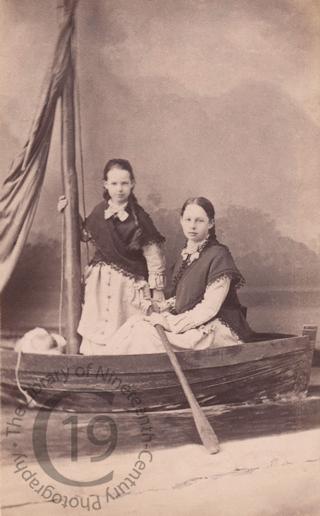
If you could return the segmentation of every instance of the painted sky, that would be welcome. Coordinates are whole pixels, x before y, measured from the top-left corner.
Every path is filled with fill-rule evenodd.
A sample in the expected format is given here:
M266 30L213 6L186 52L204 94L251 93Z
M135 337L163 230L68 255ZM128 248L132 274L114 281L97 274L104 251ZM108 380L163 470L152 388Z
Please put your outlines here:
M77 58L85 167L85 190L89 209L101 198L101 171L106 160L116 156L130 158L136 171L138 196L144 205L150 193L159 192L163 206L176 207L189 195L203 194L210 197L221 214L230 203L259 209L272 215L283 233L317 248L320 186L320 72L319 67L320 35L320 6L317 0L139 0L80 0L77 15ZM0 159L1 177L5 177L11 160L25 141L38 98L42 79L55 42L59 13L54 0L2 0L0 33L1 107L2 114ZM36 220L36 228L56 234L59 221L55 211L56 198L61 193L57 123L44 191Z

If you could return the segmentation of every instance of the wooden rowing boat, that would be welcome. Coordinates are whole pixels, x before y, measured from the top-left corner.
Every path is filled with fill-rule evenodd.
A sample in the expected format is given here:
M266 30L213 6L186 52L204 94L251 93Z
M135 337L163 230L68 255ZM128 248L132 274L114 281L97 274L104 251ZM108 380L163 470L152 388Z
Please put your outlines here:
M138 403L147 411L170 410L186 408L187 402L179 382L165 353L159 354L116 356L46 355L22 353L17 367L19 355L10 348L2 348L0 354L3 391L7 399L25 399L17 384L40 405L50 407L55 404L55 410L80 411L111 412L135 410ZM200 405L205 406L234 403L261 403L285 398L296 399L305 397L309 384L314 344L309 327L302 336L292 336L276 334L261 334L261 341L234 346L199 351L178 353L179 362ZM136 403L132 402L134 394L128 395L135 392Z
M124 412L136 411L139 407L145 411L172 411L187 408L188 402L167 354L116 356L83 356L77 354L79 347L78 323L81 310L81 279L78 207L78 192L76 168L74 78L75 70L72 49L74 16L77 0L64 0L58 2L62 15L62 23L53 61L44 93L42 106L35 119L20 165L8 178L7 186L16 179L34 175L40 190L49 147L57 102L61 98L62 146L62 164L63 189L69 202L64 212L64 268L67 355L54 355L17 353L11 348L3 346L0 351L2 392L5 399L11 401L24 401L31 407L36 405L57 410L84 412ZM252 343L193 352L181 352L177 354L179 363L189 385L199 404L204 407L233 404L261 404L286 399L295 401L304 399L308 391L315 337L315 327L309 327L299 336L272 334L261 334L260 339ZM23 227L24 236L13 235L11 243L19 239L19 250L26 238L31 224L36 204L37 190L30 197L30 207L26 224L23 209L10 210L24 216L20 224L6 224L10 227ZM201 408L197 409L196 402L190 404L196 422L200 420ZM35 181L30 180L30 190ZM13 254L16 260L18 254L16 250Z

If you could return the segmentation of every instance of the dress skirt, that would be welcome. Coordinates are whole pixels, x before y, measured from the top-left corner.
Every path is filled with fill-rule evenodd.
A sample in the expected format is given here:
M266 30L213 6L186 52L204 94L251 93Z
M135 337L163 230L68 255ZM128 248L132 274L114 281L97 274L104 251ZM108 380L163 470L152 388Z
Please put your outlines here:
M166 353L160 337L155 327L148 322L139 314L130 318L117 332L111 339L108 345L104 346L101 350L101 354L114 355L120 355L160 353ZM198 350L242 344L242 341L234 334L230 328L224 325L220 320L216 319L200 327L188 330L183 333L174 333L169 331L165 331L167 337L172 346L175 351Z
M87 354L105 354L111 340L119 328L132 316L145 314L150 305L150 292L147 281L143 280L138 280L128 275L103 262L98 263L87 267L85 273L85 294L81 317L78 328L78 332L82 337L82 343L80 349L80 353Z

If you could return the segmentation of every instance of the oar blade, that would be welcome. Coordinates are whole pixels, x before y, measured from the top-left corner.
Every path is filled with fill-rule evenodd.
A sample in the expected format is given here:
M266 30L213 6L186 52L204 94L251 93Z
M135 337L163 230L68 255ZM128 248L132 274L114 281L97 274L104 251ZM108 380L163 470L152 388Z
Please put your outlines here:
M195 418L195 424L200 437L205 447L210 454L214 454L219 452L220 448L218 439L212 427L206 417L202 417L201 412L197 411L197 414Z
M162 326L158 324L154 327L156 327L173 368L174 369L179 380L182 388L189 403L197 430L204 446L210 454L218 453L220 448L218 439L206 416L195 397L177 359L177 358L166 335Z

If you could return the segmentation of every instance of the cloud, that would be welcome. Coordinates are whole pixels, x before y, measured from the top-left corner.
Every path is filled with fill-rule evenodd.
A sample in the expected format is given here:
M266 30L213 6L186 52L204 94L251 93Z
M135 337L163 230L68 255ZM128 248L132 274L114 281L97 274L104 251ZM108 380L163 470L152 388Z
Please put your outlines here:
M320 122L319 93L319 68L316 64L319 20L314 14L316 1L282 0L259 1L255 0L129 0L91 0L78 3L77 61L81 101L83 142L85 161L87 203L90 207L101 197L101 171L105 161L112 156L126 156L134 162L138 180L137 190L142 200L156 187L169 207L176 206L196 190L208 192L220 210L232 202L253 207L261 205L277 218L279 226L293 237L312 241L320 188L318 143ZM0 59L3 72L0 88L5 129L2 136L2 165L15 152L18 143L23 144L35 109L42 79L49 61L57 31L57 11L52 0L12 0L4 3L1 28L2 42ZM61 193L57 126L49 164L44 196L36 223L53 226L55 199ZM50 217L43 217L43 213L49 209ZM7 171L3 165L1 176Z
M218 95L247 79L258 80L266 78L275 82L300 102L315 97L318 76L314 65L320 36L315 32L309 6L305 5L303 10L293 2L281 1L264 3L254 1L232 2L199 1L175 2L163 0L147 2L121 2L93 3L101 9L95 12L97 23L94 39L95 51L102 54L102 61L111 73L131 82L140 77L168 77L180 84L193 95ZM85 39L90 36L82 23ZM105 19L107 25L103 26L100 19Z

